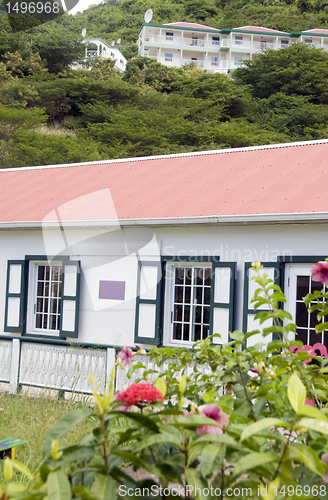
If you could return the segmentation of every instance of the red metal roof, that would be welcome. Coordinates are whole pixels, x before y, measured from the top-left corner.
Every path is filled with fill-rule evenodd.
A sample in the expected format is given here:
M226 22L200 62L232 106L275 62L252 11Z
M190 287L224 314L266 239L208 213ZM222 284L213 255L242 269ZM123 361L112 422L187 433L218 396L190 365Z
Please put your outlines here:
M271 34L288 34L288 33L264 27L256 26L246 26L242 27L234 28L234 30L253 31L270 33Z
M302 33L306 33L319 34L328 35L328 29L310 29L312 30L307 30L302 32Z
M174 26L183 28L198 29L211 29L209 30L219 31L218 29L211 27L195 23L181 22L176 22L174 23L166 23L165 26Z
M250 148L191 154L121 160L94 164L90 163L68 166L38 167L23 169L0 170L0 222L13 222L55 220L58 216L63 220L92 220L127 219L172 218L230 215L265 214L286 214L328 212L328 140L271 147Z

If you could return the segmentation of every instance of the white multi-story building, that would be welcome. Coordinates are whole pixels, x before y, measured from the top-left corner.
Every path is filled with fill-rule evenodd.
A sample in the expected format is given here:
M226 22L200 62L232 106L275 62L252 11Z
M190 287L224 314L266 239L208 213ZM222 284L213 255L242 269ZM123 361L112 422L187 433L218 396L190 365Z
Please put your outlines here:
M253 55L265 49L278 49L285 48L293 42L301 41L328 50L328 30L322 29L314 29L309 31L288 33L258 26L247 26L231 29L217 29L194 23L179 22L163 25L144 23L139 30L138 49L138 54L152 58L169 67L179 67L192 63L209 73L221 72L226 73L241 65L241 60L251 60Z
M115 63L114 67L120 71L120 72L124 72L126 67L127 61L121 52L116 47L110 46L100 38L89 38L81 41L86 44L85 51L85 61L91 60L95 58L108 59L108 58L112 59ZM75 69L82 67L84 65L74 65Z

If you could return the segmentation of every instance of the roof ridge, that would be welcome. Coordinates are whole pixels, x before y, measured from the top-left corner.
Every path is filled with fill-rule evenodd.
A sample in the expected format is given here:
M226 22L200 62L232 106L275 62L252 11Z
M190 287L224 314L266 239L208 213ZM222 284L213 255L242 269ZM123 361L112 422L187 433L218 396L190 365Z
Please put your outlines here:
M285 143L245 147L214 150L185 153L139 157L108 160L104 160L85 162L65 164L60 164L40 166L5 168L0 169L0 173L7 172L17 172L29 170L51 169L56 168L60 168L77 167L89 165L100 165L122 163L135 162L148 160L167 159L185 157L200 156L231 153L256 151L260 150L273 149L322 144L328 144L328 139L321 139L319 140Z

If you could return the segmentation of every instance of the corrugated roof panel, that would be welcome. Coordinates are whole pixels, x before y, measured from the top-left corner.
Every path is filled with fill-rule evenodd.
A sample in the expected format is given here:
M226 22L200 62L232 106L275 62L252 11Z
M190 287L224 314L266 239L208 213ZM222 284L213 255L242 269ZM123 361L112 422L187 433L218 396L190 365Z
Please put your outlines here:
M59 217L63 220L89 220L165 218L232 215L328 212L328 144L319 141L311 144L256 149L248 148L242 151L223 151L173 157L166 157L99 164L86 164L64 167L1 170L0 222L15 222L52 220Z

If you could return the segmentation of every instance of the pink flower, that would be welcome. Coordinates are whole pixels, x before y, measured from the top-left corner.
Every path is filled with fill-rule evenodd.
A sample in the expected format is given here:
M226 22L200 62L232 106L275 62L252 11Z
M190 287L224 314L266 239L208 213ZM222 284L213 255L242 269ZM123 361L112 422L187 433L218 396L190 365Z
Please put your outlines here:
M321 456L321 460L325 463L328 464L328 453L326 453ZM325 471L325 475L323 479L324 483L328 484L328 472L326 469Z
M328 285L328 262L326 261L322 261L315 263L311 268L312 280L315 281L321 282L326 285Z
M126 346L124 346L117 356L116 354L116 359L121 359L121 363L123 367L127 365L130 365L132 357L134 356L132 349L131 349Z
M198 435L205 434L203 433L210 434L221 434L228 424L229 420L229 416L224 412L220 406L215 403L209 405L202 409L201 414L206 417L210 418L214 420L221 425L219 426L221 427L209 425L205 425L197 427L196 431Z
M305 401L306 405L315 406L314 401L307 398L306 399Z

